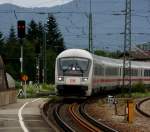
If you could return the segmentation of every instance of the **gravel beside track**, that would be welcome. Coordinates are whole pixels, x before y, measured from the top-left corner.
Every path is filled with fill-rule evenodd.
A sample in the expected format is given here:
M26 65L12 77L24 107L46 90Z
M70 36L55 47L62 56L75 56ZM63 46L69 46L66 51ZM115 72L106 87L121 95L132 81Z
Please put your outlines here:
M86 109L89 115L93 117L96 120L102 122L111 127L119 131L124 132L146 132L150 131L150 126L149 128L150 120L146 118L145 118L137 112L135 110L134 120L132 124L130 124L126 121L126 117L124 116L123 116L125 112L125 105L126 105L122 99L118 101L117 108L117 116L115 113L115 109L114 105L109 105L106 100L107 99L98 99L100 100L95 100L95 102L93 101L86 105ZM135 102L136 104L136 99Z
M146 98L142 100L141 100L136 104L136 108L138 112L139 112L143 115L148 118L150 118L150 98Z

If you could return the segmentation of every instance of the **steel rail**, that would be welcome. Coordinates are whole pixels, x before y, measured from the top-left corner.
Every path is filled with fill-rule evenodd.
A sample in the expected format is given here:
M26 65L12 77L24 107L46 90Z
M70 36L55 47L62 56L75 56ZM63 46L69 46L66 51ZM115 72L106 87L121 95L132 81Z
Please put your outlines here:
M74 128L71 128L68 124L63 121L59 113L60 112L60 108L61 108L63 104L58 104L60 105L57 105L53 111L53 114L55 119L58 124L64 131L70 132L74 132L76 131L72 129Z
M49 126L51 128L56 132L58 132L59 131L57 127L56 129L56 127L48 118L48 114L47 116L49 102L44 103L46 102L42 103L40 106L40 112L42 117Z
M101 130L105 132L120 132L108 126L101 122L97 122L95 119L88 115L85 111L85 103L84 103L80 105L79 110L82 116L92 124Z
M149 100L150 100L150 96L149 98L146 98L136 104L136 110L140 113L146 117L149 117L150 119L150 115L142 110L141 110L140 106L141 108L141 104Z
M78 106L78 104L76 103L74 103L69 106L69 111L73 118L79 125L85 129L90 132L100 132L100 130L88 122L84 120L75 112L75 108L79 107Z

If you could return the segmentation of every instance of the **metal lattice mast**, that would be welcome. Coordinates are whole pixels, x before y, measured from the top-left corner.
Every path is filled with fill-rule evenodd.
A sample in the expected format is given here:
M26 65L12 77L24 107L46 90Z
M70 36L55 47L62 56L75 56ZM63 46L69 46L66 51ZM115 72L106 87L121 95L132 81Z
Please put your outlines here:
M92 22L93 24L92 19L92 7L91 3L92 5L91 0L90 1L90 6L89 19L89 52L93 53L93 36L92 29L93 31L92 26Z
M131 71L132 73L131 68L131 0L126 0L126 4L125 15L125 26L124 41L124 53L123 68L123 87L125 87L125 84L126 76L128 76L129 86L129 95L131 95Z

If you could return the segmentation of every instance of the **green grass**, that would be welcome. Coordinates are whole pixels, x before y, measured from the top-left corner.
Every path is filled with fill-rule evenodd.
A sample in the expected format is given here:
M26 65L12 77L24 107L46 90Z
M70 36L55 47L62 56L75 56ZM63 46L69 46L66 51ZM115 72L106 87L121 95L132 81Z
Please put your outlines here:
M131 97L134 98L150 97L150 86L148 85L144 85L143 82L137 82L139 83L132 84L131 93ZM122 97L129 98L129 92L128 94L129 90L130 89L124 89L123 94L120 94L116 96L118 97Z
M132 92L131 94L131 98L136 99L134 98L139 98L150 97L150 91L146 92ZM129 98L129 94L127 93L123 93L125 94L119 94L115 97L120 98Z
M132 97L135 98L139 98L142 97L140 98L146 97L150 97L150 92L142 93L134 92L136 93L132 93Z
M33 98L42 96L43 97L47 97L50 93L54 93L54 90L55 86L50 84L42 84L38 85L34 84L29 84L31 85L26 85L26 88L27 98ZM17 87L18 91L19 91L19 89L21 88Z

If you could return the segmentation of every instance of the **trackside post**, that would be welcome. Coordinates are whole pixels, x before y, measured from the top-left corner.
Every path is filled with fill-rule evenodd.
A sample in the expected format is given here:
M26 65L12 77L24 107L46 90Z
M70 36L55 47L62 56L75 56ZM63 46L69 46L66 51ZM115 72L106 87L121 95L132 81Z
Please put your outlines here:
M128 110L127 113L128 111L127 116L127 120L129 123L133 123L134 115L134 103L132 99L128 99L130 100L127 100L127 106Z

